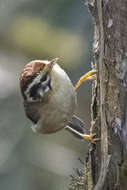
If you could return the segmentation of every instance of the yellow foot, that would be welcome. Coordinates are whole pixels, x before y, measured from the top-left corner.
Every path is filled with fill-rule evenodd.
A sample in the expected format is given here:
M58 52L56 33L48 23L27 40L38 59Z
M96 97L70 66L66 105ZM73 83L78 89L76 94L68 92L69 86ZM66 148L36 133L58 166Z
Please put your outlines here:
M94 132L93 134L87 135L82 135L82 138L86 139L84 140L89 140L90 142L94 144L101 139L99 138L94 138L96 134Z
M75 90L77 90L77 89L84 82L88 80L95 80L95 77L96 77L95 73L97 73L97 70L96 69L94 69L88 72L85 75L82 76L77 83L75 87ZM94 75L93 75L94 74Z

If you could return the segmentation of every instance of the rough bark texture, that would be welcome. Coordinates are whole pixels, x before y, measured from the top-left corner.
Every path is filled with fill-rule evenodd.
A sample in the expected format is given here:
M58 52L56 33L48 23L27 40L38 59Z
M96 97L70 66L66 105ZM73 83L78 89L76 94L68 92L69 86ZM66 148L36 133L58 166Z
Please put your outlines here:
M101 141L95 145L91 145L89 152L89 157L85 164L85 169L82 175L78 178L77 182L75 180L75 185L73 184L71 189L80 190L120 190L127 190L127 0L90 0L89 4L89 9L92 15L94 24L94 40L93 49L95 61L95 64L98 70L97 79L93 84L91 114L92 119L91 124L91 132L95 132L99 138L101 136ZM78 185L81 181L82 178L82 185Z

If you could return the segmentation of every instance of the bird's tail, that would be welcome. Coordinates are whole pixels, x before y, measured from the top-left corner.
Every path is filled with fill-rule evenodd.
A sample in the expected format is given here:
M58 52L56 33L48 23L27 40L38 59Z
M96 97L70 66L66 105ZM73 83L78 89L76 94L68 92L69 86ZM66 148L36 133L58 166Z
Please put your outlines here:
M74 115L73 115L72 119L65 128L67 130L70 132L76 137L80 139L83 139L83 136L86 134L85 129L85 123L78 117Z

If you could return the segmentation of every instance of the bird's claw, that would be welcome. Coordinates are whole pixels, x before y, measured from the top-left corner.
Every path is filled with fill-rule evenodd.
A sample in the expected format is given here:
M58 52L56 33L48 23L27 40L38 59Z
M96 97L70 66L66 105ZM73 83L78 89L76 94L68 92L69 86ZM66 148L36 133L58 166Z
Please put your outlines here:
M82 139L88 140L93 144L97 144L95 143L101 139L99 138L94 138L96 134L97 133L94 133L89 135L85 135L81 136L84 138Z
M92 69L92 70L88 72L80 78L75 87L75 89L76 91L78 87L84 82L88 80L95 80L96 78L96 74L94 74L98 72L97 71L96 69Z

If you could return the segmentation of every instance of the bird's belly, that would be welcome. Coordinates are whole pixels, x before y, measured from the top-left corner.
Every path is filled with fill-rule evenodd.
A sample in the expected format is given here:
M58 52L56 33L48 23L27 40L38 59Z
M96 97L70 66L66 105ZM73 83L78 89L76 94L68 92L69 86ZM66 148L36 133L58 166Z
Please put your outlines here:
M59 114L61 115L58 115L58 111L53 111L53 113L50 113L50 114L47 119L46 117L40 120L39 125L41 127L37 128L39 129L38 132L41 133L53 133L65 127L67 124L71 119L73 114L72 113L70 114L65 113L63 110L59 110Z
M40 133L53 133L60 130L65 127L72 118L73 115L75 111L76 99L76 94L72 85L71 87L70 85L69 89L69 93L64 89L60 91L59 89L59 93L54 95L51 100L50 104L48 106L48 108L46 104L43 108L42 113L42 115L40 121L38 122L37 131ZM50 108L49 106L50 105Z

